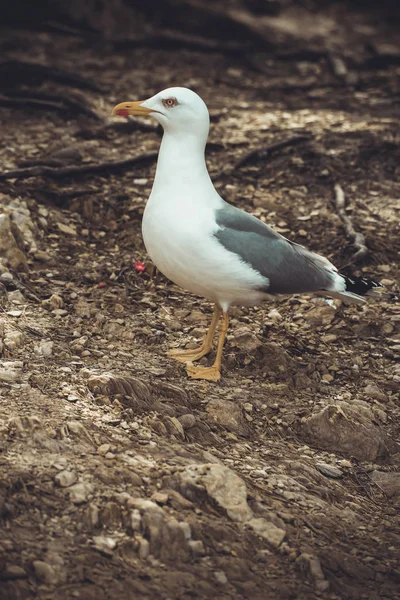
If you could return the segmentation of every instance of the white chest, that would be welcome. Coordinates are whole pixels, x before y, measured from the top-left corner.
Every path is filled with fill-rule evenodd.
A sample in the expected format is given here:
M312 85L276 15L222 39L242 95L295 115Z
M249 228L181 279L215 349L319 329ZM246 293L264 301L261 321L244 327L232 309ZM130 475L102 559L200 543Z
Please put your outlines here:
M183 288L217 303L225 309L231 304L252 304L260 301L264 295L256 289L265 285L265 279L241 260L237 255L224 249L214 236L217 226L214 220L214 210L204 203L193 204L177 199L161 199L156 196L151 196L145 210L142 226L142 232L147 251L154 263L165 276ZM214 203L218 202L218 195Z

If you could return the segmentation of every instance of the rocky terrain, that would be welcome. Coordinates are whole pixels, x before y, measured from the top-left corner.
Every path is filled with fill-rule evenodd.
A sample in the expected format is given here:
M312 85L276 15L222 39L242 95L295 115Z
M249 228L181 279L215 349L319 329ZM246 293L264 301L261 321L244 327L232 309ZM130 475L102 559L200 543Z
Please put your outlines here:
M120 50L75 36L9 30L1 42L3 58L47 64L82 77L90 87L36 75L19 91L21 102L1 102L0 237L0 600L57 600L204 599L233 600L396 599L400 588L400 385L399 222L400 218L398 62L380 60L364 69L345 59L341 69L325 57L281 59L254 52L250 61L221 53L140 48ZM140 232L141 215L151 187L160 135L154 122L108 118L116 102L145 98L170 85L192 86L210 106L212 125L206 160L218 188L226 199L265 220L284 235L323 254L347 272L381 279L387 294L360 307L305 296L281 297L256 308L234 308L223 362L223 379L217 384L187 379L184 367L165 356L169 347L194 347L205 332L213 307L164 280L146 256ZM352 225L365 236L368 254L359 264L347 266L354 252L335 202L335 184L343 190ZM388 31L356 14L357 31L385 56L384 43L400 53ZM338 21L339 32L347 31L343 21Z

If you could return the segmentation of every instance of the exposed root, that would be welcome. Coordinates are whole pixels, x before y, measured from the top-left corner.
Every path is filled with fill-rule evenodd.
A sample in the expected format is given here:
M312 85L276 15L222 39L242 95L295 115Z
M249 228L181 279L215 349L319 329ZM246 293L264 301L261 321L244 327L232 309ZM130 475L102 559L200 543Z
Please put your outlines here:
M345 198L343 190L339 184L335 184L334 188L335 194L335 203L336 211L342 222L347 236L351 241L353 245L357 250L352 256L347 264L342 267L343 268L347 267L366 257L368 254L365 237L362 233L355 231L352 221L345 211Z
M95 164L75 165L57 168L46 166L38 166L34 167L10 170L0 174L0 181L14 178L19 179L25 179L33 177L44 177L56 179L78 175L83 175L87 174L98 173L121 169L127 169L133 166L144 162L157 160L158 150L137 155L126 159L114 161L108 161Z

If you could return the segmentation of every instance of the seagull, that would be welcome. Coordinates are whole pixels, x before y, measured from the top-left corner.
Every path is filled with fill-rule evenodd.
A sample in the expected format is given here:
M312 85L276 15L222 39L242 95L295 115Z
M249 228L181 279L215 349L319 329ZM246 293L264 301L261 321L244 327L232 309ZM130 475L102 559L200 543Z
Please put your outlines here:
M205 297L215 305L211 323L200 347L193 349L171 349L168 356L186 364L187 374L192 378L216 381L220 380L223 348L228 328L228 311L232 305L256 305L274 294L291 294L310 293L340 299L348 303L360 304L365 302L363 297L381 284L362 277L350 278L340 274L335 266L327 259L284 237L256 217L224 201L213 185L205 161L205 151L209 130L209 114L206 104L194 91L181 87L170 87L143 101L123 102L113 108L112 115L123 116L133 115L152 116L162 125L164 133L160 147L154 183L143 215L142 234L148 254L159 270L171 281L196 295ZM213 339L219 323L219 334L215 362L210 366L193 365L213 349Z

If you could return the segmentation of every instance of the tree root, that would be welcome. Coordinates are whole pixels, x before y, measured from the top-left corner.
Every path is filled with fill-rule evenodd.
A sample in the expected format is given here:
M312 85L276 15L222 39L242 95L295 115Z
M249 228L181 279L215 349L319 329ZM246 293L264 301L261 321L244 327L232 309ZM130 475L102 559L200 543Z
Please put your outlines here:
M71 97L58 94L52 94L44 92L13 90L7 90L0 95L0 106L15 107L28 107L49 110L53 110L61 112L71 111L81 114L98 121L104 120L89 107L85 103L83 98Z
M369 251L366 245L365 237L362 233L355 231L352 221L345 211L345 198L343 190L339 184L335 184L334 188L335 194L335 205L336 211L343 224L346 235L351 241L353 245L357 250L351 257L349 262L341 268L347 267L359 261L367 256Z
M287 147L296 145L303 142L311 139L310 136L300 135L273 144L260 146L252 149L243 155L232 165L225 167L212 178L216 180L224 176L232 174L250 162L254 160L256 161L265 159L270 154L277 150Z
M137 155L133 157L121 160L104 162L95 164L91 163L83 165L74 165L65 167L57 168L46 166L37 166L28 168L16 169L0 173L0 181L11 179L25 179L33 177L45 177L54 179L58 179L66 177L96 173L129 168L134 165L150 161L156 161L158 154L158 150Z
M36 84L40 81L51 80L74 87L99 92L103 91L94 83L84 77L55 68L37 63L27 62L14 59L5 61L0 63L0 76L1 80L7 82L7 86L19 85L21 81L26 83L31 81Z

